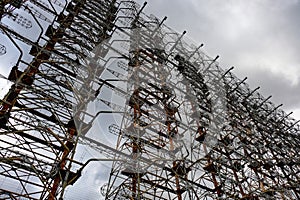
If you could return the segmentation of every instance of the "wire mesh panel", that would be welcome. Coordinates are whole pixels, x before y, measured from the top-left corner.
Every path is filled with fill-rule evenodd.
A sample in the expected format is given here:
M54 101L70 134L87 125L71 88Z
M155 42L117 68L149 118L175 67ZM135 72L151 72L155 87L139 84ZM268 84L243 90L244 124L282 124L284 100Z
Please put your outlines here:
M78 132L75 126L74 118L76 114L74 110L77 97L76 92L81 89L76 87L79 83L92 84L93 80L86 79L93 74L86 62L91 50L102 41L109 37L109 31L105 25L114 20L110 17L115 11L115 2L110 1L4 1L1 13L1 29L3 41L11 46L9 50L18 52L7 78L13 84L1 102L0 118L1 122L1 199L56 199L63 196L63 192L67 185L72 185L80 176L80 168L83 164L72 159L74 155L78 139ZM87 11L93 9L94 13Z
M67 187L88 179L84 171L92 161L105 163L111 169L105 173L107 184L95 186L105 199L273 199L300 199L299 182L300 159L299 154L299 124L272 102L258 93L258 88L252 91L244 80L240 80L231 73L232 69L224 70L220 68L216 58L209 57L201 49L202 45L196 46L189 39L163 24L166 18L161 20L142 11L147 4L141 6L132 1L113 1L80 0L67 1L49 0L13 1L8 0L0 2L1 30L0 56L5 60L7 75L3 76L9 83L9 88L0 105L0 168L0 199L63 199ZM87 159L87 149L93 152ZM105 168L94 169L97 173Z

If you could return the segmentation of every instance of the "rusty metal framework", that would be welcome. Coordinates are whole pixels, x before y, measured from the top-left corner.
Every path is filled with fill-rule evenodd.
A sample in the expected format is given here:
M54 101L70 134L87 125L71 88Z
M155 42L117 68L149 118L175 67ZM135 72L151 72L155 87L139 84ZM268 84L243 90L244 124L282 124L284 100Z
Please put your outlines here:
M16 0L12 1L1 1L1 29L1 41L11 46L9 50L17 56L12 66L1 66L5 68L9 67L12 69L6 79L12 82L12 86L1 102L0 114L1 136L1 168L0 177L1 183L0 199L57 199L62 196L65 188L76 181L80 176L80 167L84 164L73 161L79 135L74 122L74 103L76 98L76 91L85 88L74 88L80 84L90 84L88 77L98 76L101 71L90 71L91 66L86 64L86 59L94 48L110 36L111 29L110 25L113 21L117 10L117 4L113 1L67 1L60 3L56 0L50 1L27 1ZM107 52L103 51L103 56Z
M6 79L12 83L10 89L0 102L0 199L63 199L65 190L81 178L82 170L92 161L102 162L99 158L80 160L78 146L88 146L113 161L107 184L100 187L104 199L179 199L300 199L300 153L300 125L271 101L258 93L258 89L251 90L244 80L239 79L231 72L232 68L225 70L220 68L216 58L210 58L201 49L202 45L196 46L182 34L177 33L164 24L165 18L161 20L142 11L147 4L140 6L133 1L99 0L71 0L67 1L49 0L5 0L0 3L1 31L0 56L18 55L12 66L0 66L11 70Z

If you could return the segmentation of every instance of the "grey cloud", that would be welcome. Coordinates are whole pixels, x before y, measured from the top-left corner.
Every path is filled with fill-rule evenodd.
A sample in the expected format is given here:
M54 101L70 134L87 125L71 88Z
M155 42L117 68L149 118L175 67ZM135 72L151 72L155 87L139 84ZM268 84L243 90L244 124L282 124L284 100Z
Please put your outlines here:
M290 80L286 78L283 74L275 73L271 72L268 70L260 68L251 70L247 70L241 74L247 75L246 74L251 76L247 81L251 88L253 89L259 86L264 86L260 88L259 92L265 97L272 95L272 102L278 105L282 103L284 110L291 110L296 109L300 107L300 78L298 80L298 84L292 84Z
M221 1L213 0L209 1L201 0L189 0L185 1L175 0L151 0L146 11L162 17L166 15L169 17L166 24L179 32L187 30L187 36L193 38L196 42L205 44L204 51L212 57L220 55L219 63L222 68L228 68L233 65L237 76L241 78L245 76L249 77L249 85L253 87L260 85L262 89L260 90L265 96L269 95L273 96L272 100L277 104L284 103L284 109L300 109L300 94L298 95L300 87L300 59L299 55L300 49L300 42L299 38L300 32L300 0L285 1L277 0L268 0L262 1L258 0L248 1L237 0Z

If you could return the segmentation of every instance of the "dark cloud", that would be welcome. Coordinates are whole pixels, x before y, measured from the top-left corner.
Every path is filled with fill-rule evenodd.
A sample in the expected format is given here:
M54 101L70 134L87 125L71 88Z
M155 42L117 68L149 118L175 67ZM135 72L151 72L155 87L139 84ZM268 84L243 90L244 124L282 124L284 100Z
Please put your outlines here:
M298 109L300 106L300 92L299 94L300 88L300 77L295 85L291 81L282 74L280 73L275 73L265 69L260 68L255 70L248 70L242 73L250 77L247 82L251 87L253 89L259 86L264 86L260 88L259 92L265 97L272 95L271 101L278 105L279 104L284 104L285 110L289 110Z

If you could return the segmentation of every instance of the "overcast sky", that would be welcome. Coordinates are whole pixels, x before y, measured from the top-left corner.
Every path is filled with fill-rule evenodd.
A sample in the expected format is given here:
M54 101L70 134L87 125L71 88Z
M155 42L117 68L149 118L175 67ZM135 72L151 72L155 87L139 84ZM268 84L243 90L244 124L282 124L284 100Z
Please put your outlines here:
M254 89L258 86L261 86L260 92L266 97L272 95L272 101L276 104L284 104L283 109L287 112L294 111L294 117L300 120L300 38L300 0L220 0L150 0L145 10L146 13L152 13L157 16L162 18L166 15L168 18L166 24L178 32L187 31L187 36L192 38L198 44L204 43L204 50L209 56L214 57L220 55L219 61L222 68L226 69L232 66L236 66L234 72L238 77L242 79L247 76L250 87ZM141 4L145 1L137 0Z
M210 56L213 57L220 55L219 61L222 68L226 69L235 66L234 72L238 77L242 79L247 75L249 85L253 88L261 86L260 92L266 97L272 95L272 101L277 104L284 103L284 109L286 112L295 111L294 117L300 120L300 41L298 38L300 35L300 0L186 0L149 0L145 12L149 14L153 14L161 18L168 16L166 24L178 32L187 31L187 36L193 38L197 44L205 43L203 50ZM81 179L76 186L67 191L66 199L82 199L80 193L86 197L86 193L82 191L72 193L79 188L83 188L90 193L90 199L99 199L99 188L103 183L107 181L104 177L107 172L108 168L101 168L100 164L92 164L88 167L102 170L91 171L95 174L87 179ZM6 75L8 69L0 63L0 72ZM91 183L96 186L92 189L87 189L92 187ZM137 0L141 4L145 1Z

